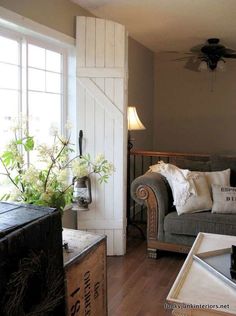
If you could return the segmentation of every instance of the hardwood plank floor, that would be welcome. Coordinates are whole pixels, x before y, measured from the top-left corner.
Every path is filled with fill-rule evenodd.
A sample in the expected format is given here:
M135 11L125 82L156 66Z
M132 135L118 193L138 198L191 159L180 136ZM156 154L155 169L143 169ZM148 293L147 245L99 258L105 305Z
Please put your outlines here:
M165 253L157 260L147 258L146 253L146 242L136 238L132 238L128 240L127 254L123 257L108 257L108 316L171 316L171 311L164 308L165 299L187 255L185 255L170 253Z

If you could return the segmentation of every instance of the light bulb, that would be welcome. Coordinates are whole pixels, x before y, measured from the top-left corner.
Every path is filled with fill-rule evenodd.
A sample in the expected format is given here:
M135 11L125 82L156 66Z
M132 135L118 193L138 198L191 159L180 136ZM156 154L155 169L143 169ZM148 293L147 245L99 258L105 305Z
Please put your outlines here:
M226 69L225 62L223 60L219 60L217 64L217 66L216 70L219 71L224 72Z
M199 65L198 70L202 72L207 71L208 71L208 65L206 61L202 60L200 64Z

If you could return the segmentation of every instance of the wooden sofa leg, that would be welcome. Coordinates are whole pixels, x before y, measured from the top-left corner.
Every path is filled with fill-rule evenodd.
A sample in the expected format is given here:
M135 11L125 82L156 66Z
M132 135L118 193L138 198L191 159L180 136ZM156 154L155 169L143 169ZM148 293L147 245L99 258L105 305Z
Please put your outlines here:
M153 259L157 259L158 257L158 250L154 248L147 248L147 252L148 258Z

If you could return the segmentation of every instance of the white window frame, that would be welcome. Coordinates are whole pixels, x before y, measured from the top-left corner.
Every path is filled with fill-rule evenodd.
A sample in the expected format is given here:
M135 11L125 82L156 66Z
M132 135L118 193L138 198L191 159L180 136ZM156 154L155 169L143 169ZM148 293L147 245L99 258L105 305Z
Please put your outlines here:
M63 53L63 96L61 112L61 129L64 134L66 133L65 124L68 118L73 117L76 111L76 97L75 84L76 78L75 45L75 39L71 37L45 26L31 20L4 8L0 6L0 22L1 32L9 37L22 40L25 37L27 41L33 44L56 51ZM26 101L28 105L28 100L26 100Z

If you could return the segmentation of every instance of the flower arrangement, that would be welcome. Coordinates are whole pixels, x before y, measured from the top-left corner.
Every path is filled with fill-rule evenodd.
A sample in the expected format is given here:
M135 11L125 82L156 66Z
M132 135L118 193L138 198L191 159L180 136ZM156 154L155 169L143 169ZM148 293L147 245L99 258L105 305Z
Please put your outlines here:
M56 130L53 134L53 142L51 146L44 144L35 145L35 138L29 135L26 129L19 127L14 130L14 137L6 147L0 157L0 164L2 164L4 171L0 173L0 176L5 177L11 185L10 193L4 194L0 200L13 200L18 202L53 207L63 210L66 205L71 204L72 199L73 187L72 181L68 181L71 175L75 178L91 175L93 173L98 175L99 183L106 182L114 170L113 165L106 160L103 154L99 154L93 162L89 154L79 157L69 158L74 151L70 142L70 138L64 138L59 136ZM35 164L26 162L29 156L38 157Z

